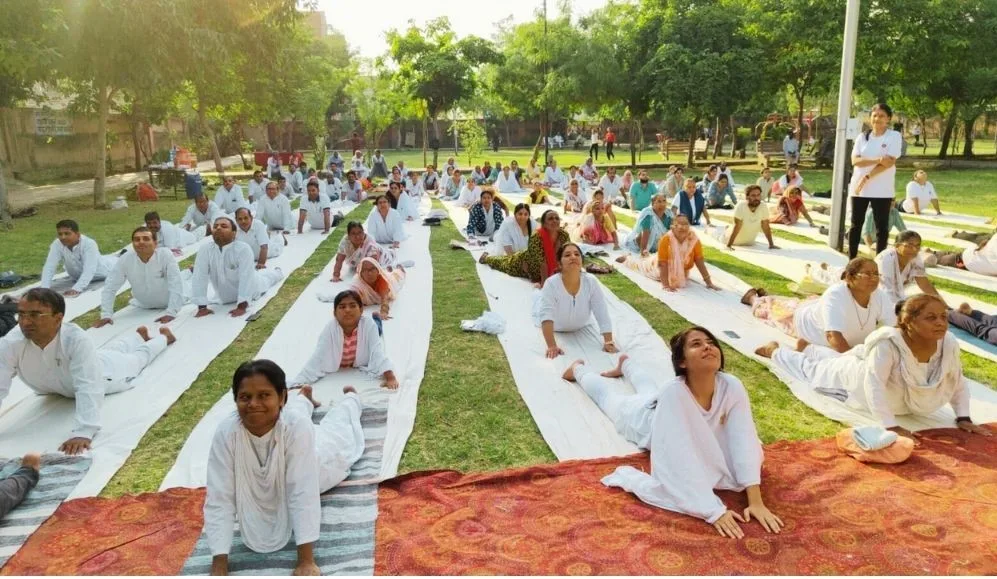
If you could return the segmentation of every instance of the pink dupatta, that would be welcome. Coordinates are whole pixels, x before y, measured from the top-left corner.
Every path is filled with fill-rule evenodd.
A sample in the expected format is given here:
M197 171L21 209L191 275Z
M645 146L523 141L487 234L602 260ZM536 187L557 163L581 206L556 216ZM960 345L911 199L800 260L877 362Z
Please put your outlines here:
M394 300L405 279L405 271L398 269L389 272L375 259L367 257L362 259L356 270L356 274L351 288L359 293L364 305L378 304ZM364 262L377 268L379 276L373 286L366 283L363 279L361 274Z
M687 283L687 273L691 266L687 269L686 264L690 262L690 259L696 246L699 242L697 235L691 229L684 242L679 242L673 231L669 231L666 236L670 245L670 257L668 265L669 280L672 286L680 288L685 287Z

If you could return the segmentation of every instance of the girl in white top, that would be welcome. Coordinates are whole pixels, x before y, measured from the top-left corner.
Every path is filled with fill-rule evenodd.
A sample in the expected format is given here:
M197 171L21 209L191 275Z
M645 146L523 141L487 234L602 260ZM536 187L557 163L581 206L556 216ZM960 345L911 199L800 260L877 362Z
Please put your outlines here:
M378 244L389 245L393 248L398 248L400 244L406 237L403 226L404 220L398 211L391 208L390 201L386 196L379 196L376 201L376 210L371 212L367 220L365 228Z
M568 243L561 246L556 255L561 271L547 279L537 297L534 307L534 322L540 325L547 348L546 357L552 359L564 353L555 340L554 332L574 332L588 325L593 315L604 338L603 351L611 353L617 352L612 332L612 322L609 316L601 286L594 276L582 270L582 254L579 246L573 243Z
M529 206L525 203L520 203L515 206L512 219L504 219L495 236L495 242L501 249L500 255L511 255L516 252L523 251L527 248L529 237L535 231L537 226L532 220Z
M271 360L254 360L242 364L234 374L232 388L237 411L219 425L211 444L207 474L207 492L204 507L204 529L212 555L212 575L228 575L228 556L234 537L236 520L244 545L255 552L270 553L282 549L293 535L297 546L297 561L293 575L319 575L320 571L314 559L313 546L320 536L321 518L320 494L333 488L345 479L364 451L364 438L360 420L362 407L353 386L343 388L345 399L329 411L318 426L312 424L312 413L317 404L311 397L311 386L289 393L283 370Z
M849 188L851 204L851 229L849 233L849 258L855 259L861 242L861 235L867 211L871 204L877 231L877 254L885 250L888 244L889 214L895 191L895 161L901 156L902 138L899 132L888 128L893 112L884 102L873 106L870 117L871 129L864 132L855 140L851 158L854 169Z
M923 170L919 170L915 172L912 181L906 186L906 197L901 206L904 212L920 215L925 208L930 204L936 212L936 215L942 215L939 205L937 194L932 183L927 180L927 173Z
M831 358L824 357L810 349L800 352L780 347L774 342L758 349L758 354L772 359L779 366L798 379L824 391L837 391L846 396L846 404L868 411L883 427L915 439L911 433L898 426L895 416L908 414L927 416L949 403L956 416L956 425L964 431L990 436L990 430L973 424L970 418L970 396L962 371L958 341L948 331L947 306L938 296L923 294L907 299L901 309L897 327L883 327L873 333L845 355Z
M715 337L706 328L694 327L675 335L670 341L675 378L667 381L656 392L650 384L638 386L638 394L627 397L603 398L601 405L625 435L636 434L630 441L650 449L651 473L644 473L626 465L602 479L603 484L633 492L640 500L657 507L702 519L713 526L721 536L740 539L745 535L738 522L749 522L753 516L769 532L778 533L785 524L763 504L761 486L763 451L753 421L749 400L743 384L735 377L724 372L724 355ZM748 505L742 513L728 509L715 493L715 489L746 491ZM589 393L593 376L579 361L564 374L566 379L576 378ZM603 374L608 377L633 377L633 364L622 357L618 369ZM603 395L598 386L589 395Z

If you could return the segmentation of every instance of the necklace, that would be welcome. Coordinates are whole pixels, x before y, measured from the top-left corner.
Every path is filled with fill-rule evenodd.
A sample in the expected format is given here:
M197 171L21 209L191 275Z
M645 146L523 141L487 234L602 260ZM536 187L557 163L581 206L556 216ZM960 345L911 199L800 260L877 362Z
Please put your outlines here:
M864 321L862 320L859 306L856 299L852 295L853 306L856 314L856 318L860 325L860 329L864 331L865 326L868 324L872 317L871 307L869 308L867 310L867 315ZM871 298L869 306L871 306Z

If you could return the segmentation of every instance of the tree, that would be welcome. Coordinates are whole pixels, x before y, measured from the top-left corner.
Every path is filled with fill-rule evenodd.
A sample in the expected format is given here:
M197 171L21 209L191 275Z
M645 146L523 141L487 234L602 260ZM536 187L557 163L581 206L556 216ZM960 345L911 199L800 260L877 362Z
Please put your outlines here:
M474 119L466 119L457 121L452 125L451 130L456 130L457 133L468 159L468 165L471 166L473 159L482 153L487 145L487 136L483 127Z
M62 32L65 25L58 0L5 0L3 5L7 14L17 14L17 18L0 18L0 109L11 107L32 95L35 84L50 77L51 66L60 58L56 37ZM0 222L7 229L13 228L13 221L10 213L5 176L4 159L0 156Z
M438 119L439 115L451 109L457 103L473 95L477 86L476 72L482 64L499 62L501 57L490 42L475 36L469 36L458 40L445 16L429 21L424 31L412 23L404 34L394 30L388 31L389 55L398 68L398 78L403 81L410 97L423 100L426 104L436 140L441 138ZM438 163L438 152L434 149L433 166Z
M368 154L374 149L384 132L394 124L399 117L400 112L405 104L403 95L393 89L391 78L383 73L375 75L358 74L349 83L346 88L346 94L350 97L355 117L363 129Z

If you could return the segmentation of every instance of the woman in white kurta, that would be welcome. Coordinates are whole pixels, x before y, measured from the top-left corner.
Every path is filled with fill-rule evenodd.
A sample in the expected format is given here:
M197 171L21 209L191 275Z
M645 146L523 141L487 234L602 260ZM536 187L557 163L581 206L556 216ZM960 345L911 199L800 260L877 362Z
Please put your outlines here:
M345 479L364 451L364 438L360 420L361 403L353 386L344 387L345 399L329 411L317 427L312 422L313 403L310 386L288 393L284 371L271 360L254 360L241 365L235 372L232 388L237 411L219 425L211 444L207 475L207 492L204 507L204 529L212 556L212 575L226 575L237 520L243 544L257 553L273 553L284 547L293 535L297 546L297 559L294 575L320 575L312 547L320 537L321 517L320 494L333 488Z
M905 198L900 207L903 212L920 215L926 210L929 205L932 206L938 216L942 215L939 204L937 193L932 183L927 180L927 173L923 170L917 170L914 174L911 182L907 184Z
M843 353L860 343L879 326L892 326L896 323L895 305L884 291L878 288L880 276L876 262L861 256L850 261L842 274L841 281L830 286L819 299L802 300L795 298L768 295L761 287L748 290L741 302L750 306L755 317L798 339L798 350L813 345L831 349L838 353Z
M582 270L582 254L579 246L573 243L568 243L561 246L557 254L557 260L560 266L560 272L548 278L536 298L534 309L534 322L541 327L546 346L546 357L552 359L564 353L555 341L555 332L573 332L581 329L588 325L593 315L603 337L603 350L612 353L617 351L612 332L612 324L601 286L594 276Z
M875 260L878 266L880 275L879 286L889 297L892 302L896 304L906 298L906 286L912 283L916 283L923 293L939 295L926 273L924 264L920 256L920 252L922 240L919 234L911 230L907 230L897 235L894 247L886 250L878 255Z
M962 372L959 343L948 330L947 307L938 296L923 294L905 300L896 327L883 327L869 335L866 340L842 356L827 357L809 347L801 353L780 347L775 341L761 348L756 353L771 358L776 364L796 378L823 392L839 392L849 405L870 413L883 427L907 436L912 434L898 426L896 415L929 415L949 403L956 416L956 425L965 431L989 435L990 431L972 423L970 416L970 394Z
M495 234L494 240L496 245L501 248L502 254L511 255L527 248L529 236L536 230L537 226L532 219L529 205L525 203L520 203L515 206L512 219L505 219Z
M745 535L738 524L756 518L767 531L778 533L784 523L764 505L761 488L762 449L753 421L749 400L743 384L735 377L724 372L724 356L716 338L706 328L692 327L670 339L671 356L676 378L667 380L656 392L649 376L640 377L634 384L637 394L624 396L607 392L611 387L577 361L565 374L566 379L579 379L585 389L616 424L619 431L632 442L650 450L651 473L644 473L626 465L602 479L603 484L635 493L642 501L660 508L702 519L713 526L722 537L741 538ZM748 503L742 514L728 509L715 493L715 489L746 491ZM616 370L605 373L606 378L623 376L636 379L637 368L624 356Z
M371 317L363 315L363 299L355 290L346 290L338 294L334 300L334 319L327 324L320 336L313 353L308 362L291 382L293 384L311 384L329 374L350 368L359 368L374 376L382 377L384 387L395 390L399 385L386 354L384 344L377 325Z
M394 248L398 248L400 244L407 236L404 231L403 225L404 221L399 212L391 208L390 201L386 196L381 196L376 199L376 210L370 213L366 223L366 229L376 242L383 245L389 245Z
M895 193L895 162L902 154L902 137L899 132L888 128L893 112L884 102L874 105L870 114L871 129L861 133L855 141L851 156L854 169L849 187L851 207L851 228L849 234L849 258L854 259L857 255L861 241L863 227L867 211L871 207L877 231L876 254L881 253L888 246L889 216Z

